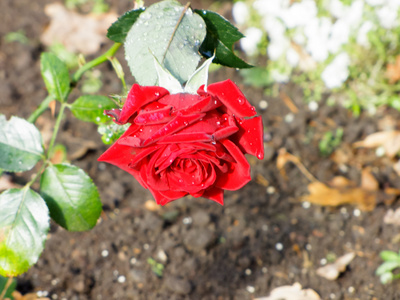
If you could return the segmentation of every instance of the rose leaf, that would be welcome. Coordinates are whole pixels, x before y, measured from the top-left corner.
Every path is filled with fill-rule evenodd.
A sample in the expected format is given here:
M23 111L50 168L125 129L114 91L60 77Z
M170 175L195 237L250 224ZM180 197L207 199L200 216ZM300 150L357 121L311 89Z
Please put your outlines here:
M126 37L129 31L138 18L141 13L146 9L144 8L140 8L138 9L129 11L125 13L125 14L118 18L118 20L111 25L108 29L107 36L108 38L115 42L121 43L125 42Z
M112 100L105 96L97 95L85 95L78 98L71 106L71 110L75 117L81 120L98 124L104 123L110 120L110 118L102 113L105 110L109 110L113 108L117 108L117 106Z

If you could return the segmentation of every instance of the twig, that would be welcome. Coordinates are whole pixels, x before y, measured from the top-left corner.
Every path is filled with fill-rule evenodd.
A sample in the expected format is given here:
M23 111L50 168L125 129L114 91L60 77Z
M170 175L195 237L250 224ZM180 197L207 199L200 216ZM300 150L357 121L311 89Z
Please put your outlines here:
M184 16L190 5L190 2L188 2L183 9L179 19L176 25L169 41L162 59L161 63L162 65L166 57L166 55L174 37L177 30Z

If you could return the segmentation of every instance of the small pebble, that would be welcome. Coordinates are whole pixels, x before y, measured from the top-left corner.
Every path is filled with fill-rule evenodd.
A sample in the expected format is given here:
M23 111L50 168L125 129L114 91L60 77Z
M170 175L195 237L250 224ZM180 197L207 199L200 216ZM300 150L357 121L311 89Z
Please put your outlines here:
M322 258L320 261L321 266L322 265L326 265L327 263L327 259L326 258Z
M291 113L287 114L284 118L285 122L288 123L289 123L293 122L294 118L294 114Z
M108 250L103 250L101 253L102 257L107 257L109 254Z
M354 209L353 214L355 217L359 217L361 215L361 211L358 209Z
M251 286L247 286L246 289L249 293L254 293L255 291L255 287Z
M311 203L307 201L303 201L305 202L302 202L302 207L305 209L309 209L311 205Z
M262 230L264 231L268 231L269 228L268 225L264 224L263 226L262 224Z
M58 284L59 280L60 279L55 278L57 279L53 279L51 282L52 285L54 286Z
M188 225L192 223L192 218L190 217L186 217L182 220L183 224Z
M281 243L277 243L275 246L276 250L281 251L283 250L283 244Z
M311 251L312 249L312 245L310 244L306 244L306 247L305 245L306 250Z
M246 269L245 272L246 275L248 276L252 274L252 273L251 269Z
M261 100L259 103L259 105L260 109L264 109L263 110L267 108L268 106L268 102L264 100Z
M310 110L311 111L315 111L317 110L319 106L317 102L315 101L311 101L308 105L308 106Z
M122 275L118 277L117 281L120 283L124 283L126 281L126 277Z
M274 194L276 190L273 186L269 186L269 188L268 186L266 190L267 192L267 193L271 195L272 194Z
M158 251L157 255L158 259L162 262L166 262L168 258L167 257L166 253L162 250Z
M58 299L58 295L56 294L52 294L51 298L54 300L57 300Z
M385 155L385 151L384 147L380 146L382 147L378 147L375 152L375 153L377 157L381 157Z
M348 288L348 292L352 294L353 293L355 292L355 288L352 286L351 286Z
M98 168L100 171L104 171L106 168L106 164L104 163L98 163L97 166L98 164Z
M114 269L113 274L115 277L119 275L119 273L116 269L115 271Z
M264 274L268 272L268 271L267 267L263 267L261 270L263 274L264 272Z
M137 261L138 260L134 257L133 256L130 260L130 264L135 265Z
M147 243L143 245L143 249L148 250L150 246L149 247L149 243L148 245Z
M347 215L348 211L347 213L347 208L346 207L342 207L341 209L340 207L340 213L344 215Z
M336 299L336 295L333 293L331 293L329 297L331 298L329 299Z

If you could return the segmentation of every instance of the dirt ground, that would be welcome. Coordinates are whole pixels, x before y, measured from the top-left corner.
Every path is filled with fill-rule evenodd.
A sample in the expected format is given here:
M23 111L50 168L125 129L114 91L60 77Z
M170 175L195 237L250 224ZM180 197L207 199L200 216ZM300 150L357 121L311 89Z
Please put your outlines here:
M88 140L96 143L97 147L73 162L88 172L98 187L104 204L104 212L100 222L92 231L81 233L69 233L53 223L45 249L36 266L18 278L18 290L23 293L45 291L51 299L83 300L88 299L201 299L205 300L222 299L246 300L268 295L273 288L298 282L304 287L314 289L324 299L400 299L399 282L383 286L374 272L381 263L379 252L383 250L399 250L399 228L383 224L383 217L388 209L400 206L396 201L389 206L380 201L372 212L363 212L352 206L329 208L302 204L298 199L307 193L308 179L291 163L285 167L287 178L283 177L276 167L277 152L282 148L297 156L318 180L325 182L340 174L359 183L361 167L370 166L381 187L389 186L400 188L400 180L392 168L393 162L386 158L377 158L374 150L353 149L351 144L380 129L389 122L394 128L399 128L400 114L395 110L380 109L373 118L364 113L358 119L341 107L331 107L321 102L317 111L312 111L303 103L301 90L289 85L282 88L300 110L293 114L281 99L265 97L262 91L242 84L242 79L236 70L221 69L211 74L210 83L231 78L242 88L250 102L258 108L261 100L269 102L267 109L257 109L263 117L265 128L265 158L261 161L249 157L252 167L252 181L240 191L225 193L225 206L207 200L188 198L178 200L153 212L144 206L145 202L152 199L151 194L145 190L129 175L113 166L97 162L97 157L108 147L103 145L94 125L78 121L68 114L58 140L72 152L82 147ZM16 115L27 118L46 95L39 69L39 57L44 48L39 42L39 37L48 21L43 11L44 5L53 1L1 0L0 5L0 38L7 33L23 29L31 42L27 45L0 40L0 112L7 116ZM340 166L330 157L320 156L318 142L326 131L344 128L344 137L339 149L351 157L345 165ZM342 275L335 281L329 281L317 275L316 271L326 257L339 256L354 250L357 255ZM107 95L120 92L120 83L108 64L99 68L102 72L103 87L101 93ZM131 7L130 1L110 1L111 7L120 14ZM42 130L55 122L48 111L37 123ZM164 268L158 276L152 269L149 258L162 264ZM208 8L209 1L202 6L196 3L195 8ZM14 179L22 182L27 179L18 175ZM133 79L127 75L128 84L133 84ZM117 56L124 62L122 50ZM112 44L105 44L103 51ZM80 94L75 91L72 98Z

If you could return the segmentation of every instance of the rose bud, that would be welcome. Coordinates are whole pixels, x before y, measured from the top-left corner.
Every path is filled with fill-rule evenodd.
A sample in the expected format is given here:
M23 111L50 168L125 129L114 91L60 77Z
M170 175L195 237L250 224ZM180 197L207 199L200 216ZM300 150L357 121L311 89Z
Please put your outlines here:
M240 90L231 80L210 84L205 92L204 85L200 87L196 94L184 93L170 94L168 90L157 86L145 86L133 85L121 110L114 110L105 112L112 116L117 124L131 124L127 131L98 159L117 166L133 175L142 186L150 190L158 204L162 205L190 194L194 197L204 197L223 204L223 190L238 190L250 181L250 166L244 154L251 154L262 160L264 154L263 145L263 127L262 120Z

